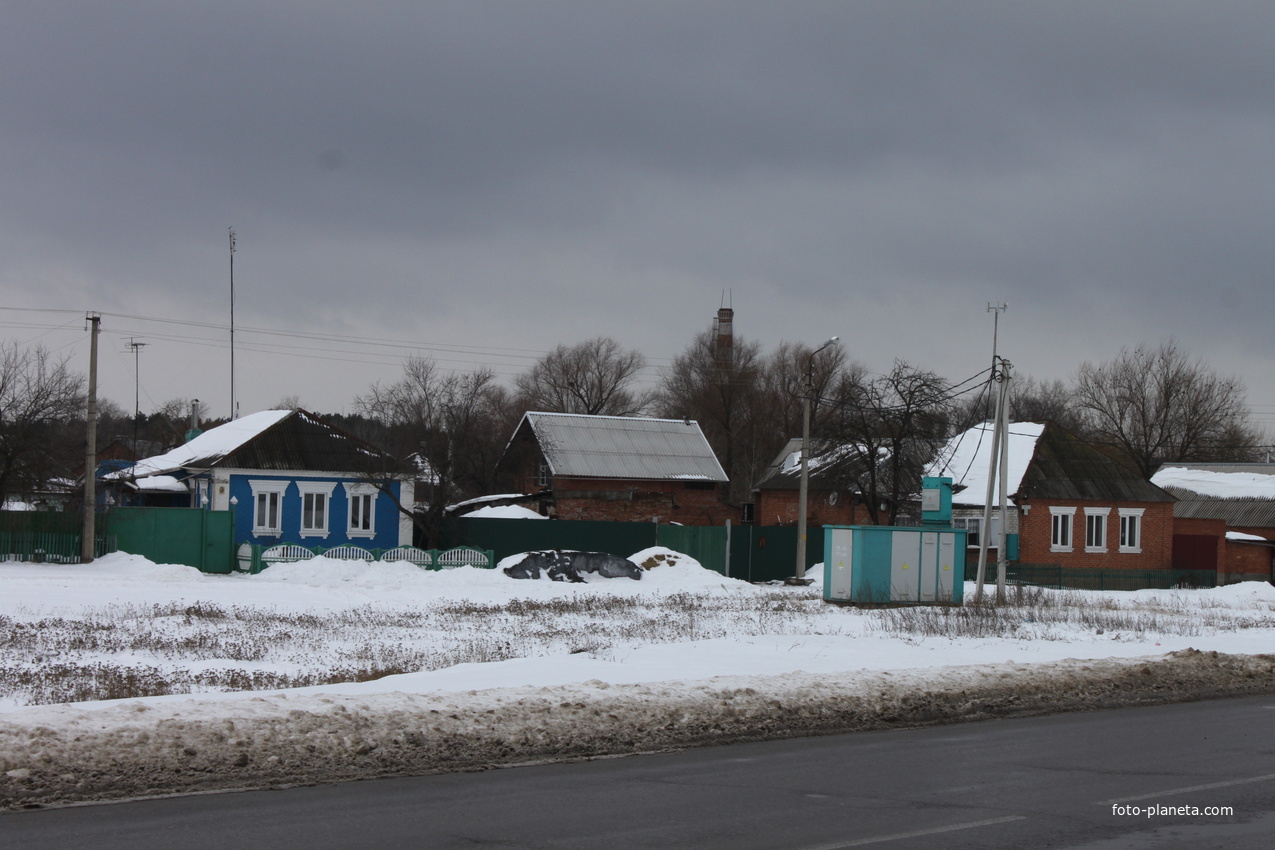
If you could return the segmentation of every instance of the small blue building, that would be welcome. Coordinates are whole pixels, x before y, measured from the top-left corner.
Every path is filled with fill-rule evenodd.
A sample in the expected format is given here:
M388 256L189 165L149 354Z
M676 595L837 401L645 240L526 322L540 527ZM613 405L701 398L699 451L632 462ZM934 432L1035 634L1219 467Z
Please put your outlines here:
M283 542L324 549L350 544L369 549L388 549L412 543L412 521L397 507L414 505L412 478L384 472L394 467L385 452L303 410L272 410L252 414L211 429L165 454L139 461L124 481L134 504L234 511L234 544L250 543L269 547Z

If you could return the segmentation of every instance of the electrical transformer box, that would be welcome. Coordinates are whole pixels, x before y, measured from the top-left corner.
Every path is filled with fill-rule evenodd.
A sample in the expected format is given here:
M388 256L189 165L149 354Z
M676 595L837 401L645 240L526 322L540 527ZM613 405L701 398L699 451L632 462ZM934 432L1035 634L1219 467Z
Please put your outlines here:
M860 604L962 604L966 543L966 530L932 527L911 528L887 526L825 526L824 600Z

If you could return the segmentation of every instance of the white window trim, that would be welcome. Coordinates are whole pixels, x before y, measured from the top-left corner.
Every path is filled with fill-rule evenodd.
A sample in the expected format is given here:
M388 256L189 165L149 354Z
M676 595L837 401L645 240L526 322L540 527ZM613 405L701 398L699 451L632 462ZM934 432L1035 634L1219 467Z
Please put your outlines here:
M336 487L336 482L307 481L295 481L301 500L301 510L299 520L299 536L303 538L310 537L325 538L330 534L331 522L332 495ZM325 496L324 519L322 528L310 529L305 528L305 495L321 495Z
M347 537L352 538L373 538L376 534L376 507L378 490L375 486L367 484L353 484L347 483L343 485L347 495L347 521L346 525ZM369 529L356 528L353 525L353 507L356 497L371 496L368 515L369 523Z
M967 530L967 548L978 549L981 545L980 541L983 530L983 517L964 517L955 519ZM1001 516L998 511L991 515L989 524L990 532L987 540L989 549L997 549L1000 541Z
M1076 507L1050 507L1051 522L1051 532L1050 536L1051 542L1050 551L1059 552L1074 552L1075 526L1074 520L1076 511ZM1054 527L1058 516L1067 516L1068 535L1066 544L1059 544L1055 542Z
M1085 542L1084 551L1090 553L1104 553L1108 551L1107 543L1109 519L1111 508L1093 508L1085 507L1084 514L1086 519L1085 528ZM1089 542L1089 517L1100 517L1102 521L1102 532L1100 545L1092 546Z
M282 534L282 522L284 510L284 500L287 489L291 482L283 480L249 480L249 484L252 494L252 531L254 535L271 536ZM258 525L258 502L261 495L274 494L278 496L276 522L274 526Z
M1144 508L1118 508L1121 527L1118 532L1120 534L1118 552L1123 553L1138 553L1142 551L1141 544ZM1136 539L1133 546L1125 545L1123 532L1126 518L1136 518Z

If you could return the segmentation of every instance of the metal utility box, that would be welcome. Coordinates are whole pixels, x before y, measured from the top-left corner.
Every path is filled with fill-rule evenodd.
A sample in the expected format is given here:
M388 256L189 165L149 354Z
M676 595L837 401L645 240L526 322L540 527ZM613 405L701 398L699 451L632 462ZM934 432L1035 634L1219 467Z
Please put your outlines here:
M958 604L962 603L966 545L966 530L931 527L913 528L882 526L825 526L824 600L860 604Z

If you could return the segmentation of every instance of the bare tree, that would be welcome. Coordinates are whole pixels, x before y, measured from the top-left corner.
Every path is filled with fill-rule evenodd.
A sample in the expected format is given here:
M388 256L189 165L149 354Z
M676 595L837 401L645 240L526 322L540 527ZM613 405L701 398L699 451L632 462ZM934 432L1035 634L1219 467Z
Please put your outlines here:
M75 462L73 449L67 451L66 440L55 439L59 431L65 432L68 423L78 420L82 422L85 411L84 378L67 369L67 357L57 361L43 346L24 348L15 343L0 345L0 504L11 495L42 486L52 477L69 475ZM71 444L82 449L83 441L75 441Z
M491 484L498 452L511 431L511 408L507 392L496 384L493 371L484 368L468 374L442 372L432 360L413 357L405 361L403 378L389 385L374 384L367 395L355 399L356 409L380 423L390 444L385 446L398 461L394 464L369 467L368 479L392 498L390 482L405 475L412 475L426 487L427 507L418 513L412 505L398 503L399 511L411 517L429 541L438 541L446 507L456 499L484 493Z
M1221 376L1182 350L1172 338L1153 349L1142 344L1132 350L1124 349L1114 358L1097 366L1087 362L1080 367L1076 381L1076 399L1095 437L1112 442L1141 474L1149 478L1162 462L1201 460L1246 460L1264 438L1249 422L1245 387L1239 379Z
M1029 376L1015 374L1009 388L1010 395L1009 406L1011 419L1020 422L1055 422L1070 432L1081 435L1086 431L1083 413L1078 406L1074 387L1059 379L1037 380ZM992 418L994 394L988 391L989 385L984 383L978 393L969 393L954 407L952 415L953 434Z
M735 502L746 501L758 475L781 446L772 428L766 425L767 411L763 410L762 375L765 364L758 345L736 335L729 349L718 348L716 333L708 330L697 335L683 352L677 356L663 378L657 394L656 410L662 417L696 419L730 480L729 499Z
M896 361L888 374L872 377L861 373L850 378L834 403L838 420L828 426L839 445L857 458L858 489L863 494L868 512L874 524L895 525L907 500L919 490L923 469L946 436L950 403L948 382L936 373L919 369L901 361Z
M642 412L650 405L650 394L636 390L633 385L646 365L645 357L636 350L624 351L616 341L608 337L600 337L572 346L559 345L514 381L525 409L541 411L593 415L631 416Z

